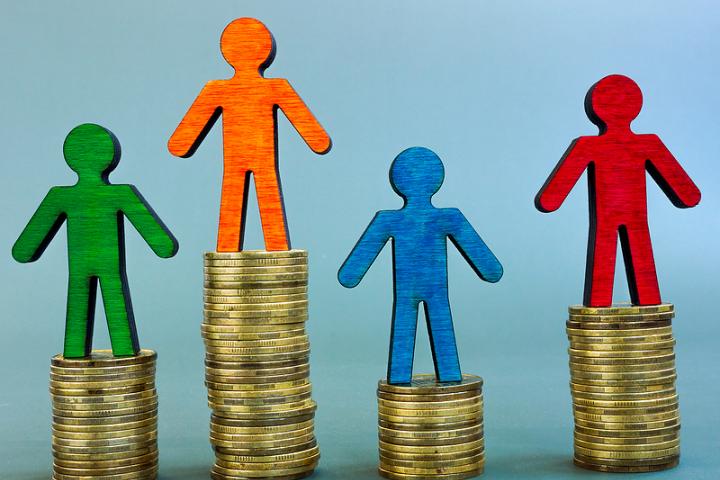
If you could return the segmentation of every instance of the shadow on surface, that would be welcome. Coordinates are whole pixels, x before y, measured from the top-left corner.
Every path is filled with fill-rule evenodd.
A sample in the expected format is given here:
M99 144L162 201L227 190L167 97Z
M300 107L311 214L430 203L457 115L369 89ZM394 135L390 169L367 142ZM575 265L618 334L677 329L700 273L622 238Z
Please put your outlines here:
M315 472L311 478L322 480L330 480L341 479L345 480L352 479L363 479L382 478L378 475L377 468L377 463L374 462L370 464L333 465L332 467L322 466L316 469Z
M564 454L550 454L541 456L515 456L511 455L493 456L487 460L486 467L486 471L504 476L510 473L523 476L517 478L566 478L570 476L586 473L592 474L595 472L590 472L578 468L573 464L572 457Z
M191 480L206 479L210 478L210 471L211 465L203 465L201 466L197 466L175 469L162 468L158 476L158 480Z

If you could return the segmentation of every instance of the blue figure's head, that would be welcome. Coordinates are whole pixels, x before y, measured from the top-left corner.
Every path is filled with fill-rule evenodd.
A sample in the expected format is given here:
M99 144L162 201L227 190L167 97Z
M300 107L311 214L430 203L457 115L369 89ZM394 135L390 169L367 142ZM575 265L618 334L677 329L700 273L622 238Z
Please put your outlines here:
M394 160L390 169L390 181L394 191L406 200L429 200L440 188L444 179L444 167L439 157L432 150L422 147L411 147L400 153Z

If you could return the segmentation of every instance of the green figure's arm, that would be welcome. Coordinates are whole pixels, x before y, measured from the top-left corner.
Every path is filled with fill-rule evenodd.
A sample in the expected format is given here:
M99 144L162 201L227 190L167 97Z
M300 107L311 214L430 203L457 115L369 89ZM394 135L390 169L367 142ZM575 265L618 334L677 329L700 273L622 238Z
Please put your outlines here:
M38 259L52 240L66 218L65 213L61 206L60 193L56 188L52 188L43 200L12 248L12 255L15 260L22 263L31 262Z
M136 188L131 185L126 185L127 190L123 192L122 205L123 205L122 212L129 220L157 256L164 258L168 258L173 256L177 253L178 247L178 242L169 230L155 213Z

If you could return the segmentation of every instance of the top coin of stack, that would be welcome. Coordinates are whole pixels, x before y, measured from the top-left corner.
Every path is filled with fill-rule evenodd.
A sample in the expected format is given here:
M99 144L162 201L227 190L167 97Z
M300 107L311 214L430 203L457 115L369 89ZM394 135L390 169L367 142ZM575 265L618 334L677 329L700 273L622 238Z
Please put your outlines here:
M434 375L414 375L410 385L394 385L380 380L378 387L380 458L379 473L386 478L395 479L439 478L446 479L463 479L479 475L484 470L484 448L482 378L465 374L461 383L438 384Z
M661 470L673 467L679 462L679 433L680 425L678 399L675 387L676 376L674 346L671 324L675 309L669 303L655 306L619 306L607 308L571 307L567 330L570 346L571 387L575 422L575 464L593 470L616 472L640 472Z
M311 474L320 458L314 433L314 414L316 406L311 397L311 386L309 378L309 343L304 324L308 318L307 281L307 255L306 251L292 250L275 252L251 251L205 254L204 318L202 332L206 348L206 382L212 415L211 422L211 442L216 453L216 462L210 475L216 479L289 477L297 478Z
M57 480L69 480L91 478L116 479L154 479L158 469L157 433L157 396L154 383L156 359L155 351L143 350L136 357L114 357L110 351L95 351L89 358L65 359L61 354L52 358L50 390L52 398L53 417L52 446L54 459L53 478Z

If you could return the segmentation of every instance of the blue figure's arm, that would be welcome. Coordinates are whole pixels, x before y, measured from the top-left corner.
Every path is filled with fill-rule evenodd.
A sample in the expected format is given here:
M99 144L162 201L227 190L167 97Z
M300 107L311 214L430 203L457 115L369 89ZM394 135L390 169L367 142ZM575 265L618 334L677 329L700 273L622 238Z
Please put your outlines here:
M370 223L361 237L343 264L338 273L339 282L344 286L348 288L352 288L358 285L390 237L390 228L392 224L390 217L387 212L378 212Z
M453 243L473 269L483 280L494 283L500 280L503 274L503 267L495 256L486 245L481 238L461 212L457 209L447 209L450 211L449 216L449 222L448 235Z
M59 189L52 188L43 200L12 248L12 256L19 262L23 263L35 261L40 257L59 229L66 218L63 208L63 203Z

